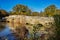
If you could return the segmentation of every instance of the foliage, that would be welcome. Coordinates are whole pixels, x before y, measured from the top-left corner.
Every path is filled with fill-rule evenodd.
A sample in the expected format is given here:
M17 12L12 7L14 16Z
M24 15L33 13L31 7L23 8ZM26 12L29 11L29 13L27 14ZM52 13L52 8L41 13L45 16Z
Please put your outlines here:
M55 15L58 14L60 15L60 10L58 9L57 8L55 5L51 5L45 8L45 10L40 12L41 13L37 12L32 12L27 6L19 4L15 5L17 6L14 6L12 11L10 11L10 14L13 15L21 15L34 16L41 16L50 17Z
M54 5L49 5L51 6L46 7L44 11L45 12L40 12L40 16L50 17L56 15L56 14L60 15L60 9L56 9L58 8Z
M39 16L39 12L32 12L31 16Z
M37 32L41 29L39 28L44 26L41 24L36 24L33 26L33 30L34 38L32 39L36 40L40 40L40 35L38 34L41 34Z
M31 11L27 6L19 4L18 3L15 7L14 5L12 12L11 10L11 14L12 14L15 15L13 14L20 15L28 15L32 12Z
M4 10L0 10L0 18L4 17L9 15L8 12L7 12Z
M46 9L45 7L45 12L46 16L53 16L54 15L56 10L56 6L55 5L52 5L48 6Z
M56 39L54 40L59 40L60 38L59 34L60 36L60 15L54 15L54 17L56 28Z

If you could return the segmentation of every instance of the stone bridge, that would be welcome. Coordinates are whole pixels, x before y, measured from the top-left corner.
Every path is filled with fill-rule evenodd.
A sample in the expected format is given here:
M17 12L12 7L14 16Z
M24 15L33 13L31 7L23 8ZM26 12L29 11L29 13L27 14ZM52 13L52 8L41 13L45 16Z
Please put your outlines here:
M33 30L35 26L36 28L38 31L37 31L39 34L40 36L41 34L42 33L47 35L46 38L50 37L48 36L53 36L55 33L54 34L55 30L54 18L52 17L46 17L34 16L30 16L18 15L12 15L5 17L7 22L8 21L10 21L6 24L8 24L10 29L14 30L18 27L19 28L22 26L24 26L28 29L30 34L33 34ZM48 35L48 34L49 34L50 35ZM45 40L45 39L44 38L44 40Z
M13 29L19 26L24 26L22 25L28 26L29 29L32 29L32 26L31 25L40 24L41 24L45 27L48 27L52 24L54 24L54 18L52 17L46 17L34 16L30 16L18 15L12 15L5 17L7 22L8 21L10 22L8 23L11 28ZM30 24L30 25L29 25L29 24Z

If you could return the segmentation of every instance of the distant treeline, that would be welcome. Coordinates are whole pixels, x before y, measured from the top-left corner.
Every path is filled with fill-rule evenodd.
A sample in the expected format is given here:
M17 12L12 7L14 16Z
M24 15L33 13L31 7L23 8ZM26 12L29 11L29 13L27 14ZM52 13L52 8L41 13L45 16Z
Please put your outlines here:
M14 14L18 15L22 15L35 16L51 16L56 15L60 15L60 9L56 9L58 8L54 5L51 5L45 8L44 11L38 12L32 12L32 10L27 7L27 6L19 4L17 4L17 5L13 7L12 11L10 11L11 16L12 15L16 15Z
M30 8L26 6L21 4L18 4L12 8L12 11L8 12L7 12L4 10L0 10L0 15L4 14L2 15L5 16L6 14L9 15L7 14L12 15L21 15L34 16L46 16L47 17L56 15L60 15L60 9L58 9L55 5L51 5L45 8L44 11L38 12L33 12Z

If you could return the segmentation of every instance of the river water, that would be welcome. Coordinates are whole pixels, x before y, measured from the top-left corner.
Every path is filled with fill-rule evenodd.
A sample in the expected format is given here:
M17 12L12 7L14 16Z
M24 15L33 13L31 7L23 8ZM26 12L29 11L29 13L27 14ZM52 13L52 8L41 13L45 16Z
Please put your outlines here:
M11 31L7 24L5 22L3 26L2 24L3 23L0 23L0 29L2 25L3 27L4 26L5 27L1 29L0 34L0 40L16 40L14 36L13 36Z

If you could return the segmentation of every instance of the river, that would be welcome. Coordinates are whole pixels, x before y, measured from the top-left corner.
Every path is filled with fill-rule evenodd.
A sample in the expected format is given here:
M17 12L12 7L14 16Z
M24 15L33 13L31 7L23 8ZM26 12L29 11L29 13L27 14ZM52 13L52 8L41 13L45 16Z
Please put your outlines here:
M1 28L1 26L4 26L5 27L0 30L0 40L16 40L16 38L12 35L12 32L6 23L3 23L3 24L2 23L0 23L0 28ZM4 25L3 25L4 24Z

